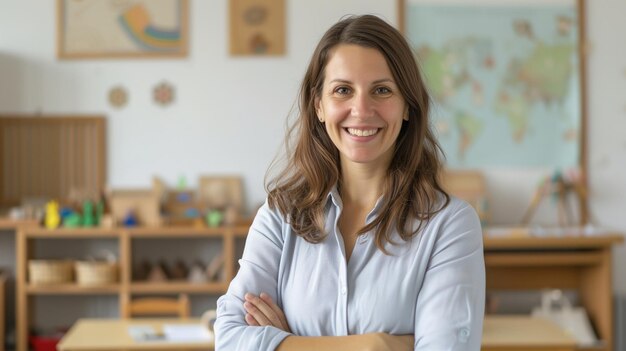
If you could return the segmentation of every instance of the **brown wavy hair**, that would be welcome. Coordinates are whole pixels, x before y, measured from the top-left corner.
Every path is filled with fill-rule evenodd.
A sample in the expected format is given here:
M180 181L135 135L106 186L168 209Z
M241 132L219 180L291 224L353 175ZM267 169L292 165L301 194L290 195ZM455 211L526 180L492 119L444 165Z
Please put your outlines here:
M430 99L411 49L404 37L395 28L376 16L364 15L345 18L334 25L324 34L313 54L299 91L299 113L295 122L288 130L285 142L287 162L278 174L266 182L269 207L280 211L296 234L313 243L319 243L326 237L325 226L325 207L328 194L335 185L341 188L341 174L339 152L329 137L323 124L318 121L314 101L321 96L324 79L325 68L335 47L342 44L352 44L375 49L383 54L402 95L408 106L409 120L403 123L396 142L394 154L387 172L379 215L370 223L359 230L359 235L375 230L376 246L387 253L384 247L385 243L393 243L391 236L393 226L405 241L418 234L430 218L447 206L451 200L438 181L442 166L443 153L433 134L428 118Z

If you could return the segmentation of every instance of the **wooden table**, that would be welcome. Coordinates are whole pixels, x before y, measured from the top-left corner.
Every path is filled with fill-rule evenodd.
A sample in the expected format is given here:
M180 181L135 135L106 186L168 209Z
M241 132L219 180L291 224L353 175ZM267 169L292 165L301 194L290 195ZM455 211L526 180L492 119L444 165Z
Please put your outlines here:
M131 338L128 331L130 325L150 325L157 331L161 331L163 324L180 324L199 323L198 319L80 319L63 338L57 347L61 351L97 351L142 350L210 350L214 347L213 342L200 342L178 343L163 341L136 341ZM576 349L574 340L552 322L543 319L520 316L487 316L484 321L482 351L517 351L522 350L545 351L572 351Z
M520 316L494 315L495 316L486 316L484 321L482 345L481 350L486 351L518 351L522 350L543 351L572 351L576 350L576 341L558 326L552 322L544 319L524 316Z
M135 341L129 334L129 326L136 325L150 325L158 332L162 331L163 324L187 324L200 323L199 319L79 319L72 327L57 346L58 351L89 351L152 350L167 351L190 350L213 350L214 346L213 341L174 342L170 341Z

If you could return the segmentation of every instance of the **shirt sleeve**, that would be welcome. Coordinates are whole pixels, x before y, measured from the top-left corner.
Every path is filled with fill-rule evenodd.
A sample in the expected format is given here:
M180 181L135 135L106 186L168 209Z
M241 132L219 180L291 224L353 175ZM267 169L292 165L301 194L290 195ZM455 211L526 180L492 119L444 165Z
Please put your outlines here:
M417 299L415 319L415 350L436 350L457 351L480 350L481 345L485 298L485 269L481 225L475 211L467 203L457 200L450 203L453 208L448 217L438 222L432 236L424 239L427 245L432 245L431 254L421 289Z
M282 253L283 243L282 231L283 221L275 211L270 210L267 201L259 210L250 228L246 241L243 256L239 261L240 267L237 274L230 284L227 293L219 298L217 302L217 318L214 326L216 346L216 351L224 351L233 350L242 351L273 350L290 334L277 328L269 326L248 326L245 320L244 295L249 292L258 295L262 292L269 294L273 300L277 302L277 282L279 266Z

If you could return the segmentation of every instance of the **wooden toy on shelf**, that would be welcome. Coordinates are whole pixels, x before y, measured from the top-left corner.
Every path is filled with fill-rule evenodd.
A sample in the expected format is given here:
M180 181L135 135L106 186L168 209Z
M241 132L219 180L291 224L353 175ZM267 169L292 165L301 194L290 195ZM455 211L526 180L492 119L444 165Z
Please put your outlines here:
M76 212L71 212L71 213L64 217L63 224L64 227L71 228L75 228L80 227L80 226L82 222L82 218L80 214Z
M234 208L239 214L243 209L244 200L243 197L243 190L241 178L237 176L201 176L199 179L199 199L206 204L208 208L215 209L219 209L223 210L230 207Z
M223 212L215 209L207 212L206 219L207 223L209 227L219 227L222 223L224 219L224 215Z
M190 283L199 284L205 283L208 282L208 278L206 274L205 273L205 268L201 261L196 261L192 266L189 271L187 278L187 279Z
M166 200L163 206L168 225L185 226L194 226L197 219L201 217L201 207L196 198L197 197L195 191L189 190L174 190L168 192L166 196L165 195Z
M115 222L119 224L125 221L128 217L129 211L133 211L138 225L147 226L158 226L162 224L159 208L159 198L157 193L152 190L143 190L138 189L134 190L115 190L111 191L109 197L111 212Z
M45 227L49 229L55 229L60 225L61 219L59 211L59 203L55 201L51 201L46 204L45 221Z
M122 220L122 224L126 227L134 227L138 225L138 218L133 209L129 209L126 214Z
M171 271L171 279L174 280L185 280L188 274L188 268L185 263L181 260L177 260L173 267Z
M83 226L87 227L91 227L95 225L95 218L93 208L93 204L90 200L85 200L83 203Z

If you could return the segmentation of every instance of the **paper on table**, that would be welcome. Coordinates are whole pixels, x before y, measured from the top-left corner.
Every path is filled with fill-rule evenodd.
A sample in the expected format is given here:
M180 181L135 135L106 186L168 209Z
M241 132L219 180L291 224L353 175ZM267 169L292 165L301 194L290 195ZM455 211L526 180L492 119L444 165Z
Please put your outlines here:
M131 337L136 341L148 341L163 340L164 338L163 334L158 334L155 329L151 326L147 325L132 325L128 327L128 332Z
M204 326L200 324L165 324L163 327L163 332L167 341L176 342L208 342L213 341L213 333Z

